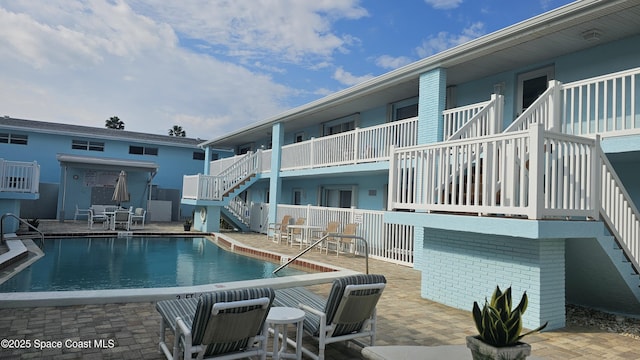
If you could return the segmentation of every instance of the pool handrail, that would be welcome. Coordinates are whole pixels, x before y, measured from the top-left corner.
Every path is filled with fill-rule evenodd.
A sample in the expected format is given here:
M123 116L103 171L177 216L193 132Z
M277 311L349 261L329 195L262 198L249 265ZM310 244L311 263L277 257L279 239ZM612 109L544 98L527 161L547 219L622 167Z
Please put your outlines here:
M366 274L370 273L369 272L369 262L368 256L369 252L368 245L367 241L363 237L355 235L350 235L338 233L328 233L316 241L312 244L282 265L275 269L271 274L275 274L279 271L287 266L312 249L327 238L329 237L333 237L348 238L357 240L361 240L364 244L365 254L365 262Z
M41 246L39 247L43 248L44 246L44 234L39 230L30 224L28 222L12 213L4 213L0 218L0 244L1 244L5 243L4 234L4 219L8 216L12 217L16 219L21 223L25 224L30 228L34 230L40 234L41 240Z

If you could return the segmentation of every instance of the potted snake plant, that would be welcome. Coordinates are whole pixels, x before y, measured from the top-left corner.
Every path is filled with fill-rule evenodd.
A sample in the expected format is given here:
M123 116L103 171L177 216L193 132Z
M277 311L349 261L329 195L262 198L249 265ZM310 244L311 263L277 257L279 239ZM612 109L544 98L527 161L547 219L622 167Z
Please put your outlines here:
M531 345L519 341L525 336L543 329L547 326L548 322L533 330L522 334L522 316L528 306L528 299L525 292L516 308L512 309L511 287L507 288L503 293L497 285L490 302L485 299L485 303L482 309L474 302L472 314L479 335L466 337L467 346L471 351L474 360L489 359L524 359L531 354Z

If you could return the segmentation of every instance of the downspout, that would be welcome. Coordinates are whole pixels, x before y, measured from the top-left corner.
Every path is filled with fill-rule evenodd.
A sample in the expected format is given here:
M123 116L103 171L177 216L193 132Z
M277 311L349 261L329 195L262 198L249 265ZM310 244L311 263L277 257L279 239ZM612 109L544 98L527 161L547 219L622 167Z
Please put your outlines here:
M149 204L151 200L152 190L152 181L157 173L156 171L152 171L154 172L150 172L150 177L148 180L148 199L147 203L145 207L147 214L149 210Z
M63 174L63 192L62 199L61 208L59 212L59 222L64 222L65 218L65 214L66 198L67 182L68 168L65 164Z

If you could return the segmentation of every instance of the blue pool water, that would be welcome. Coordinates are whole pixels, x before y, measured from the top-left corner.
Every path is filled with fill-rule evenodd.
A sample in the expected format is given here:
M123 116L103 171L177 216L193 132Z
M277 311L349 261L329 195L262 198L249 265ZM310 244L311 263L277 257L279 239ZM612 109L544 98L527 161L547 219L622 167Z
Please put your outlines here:
M89 238L49 239L45 240L44 256L33 264L1 285L0 292L19 292L145 288L186 286L274 277L271 272L279 265L225 251L205 238L169 238L161 237L147 238L135 237L133 238ZM278 277L304 273L298 270L286 268L278 273Z

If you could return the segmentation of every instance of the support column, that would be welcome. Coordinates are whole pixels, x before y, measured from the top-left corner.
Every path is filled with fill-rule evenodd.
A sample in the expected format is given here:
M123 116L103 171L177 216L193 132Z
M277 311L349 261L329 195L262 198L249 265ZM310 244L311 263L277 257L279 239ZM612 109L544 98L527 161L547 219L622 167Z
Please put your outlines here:
M438 68L425 73L421 74L420 79L419 91L418 136L418 144L428 144L438 142L443 140L443 120L442 113L445 108L446 100L446 69Z
M206 146L204 149L204 153L205 153L203 174L208 175L209 175L210 171L211 154L211 150L210 147Z
M282 146L284 145L284 125L281 123L275 123L272 128L272 151L269 193L269 200L268 223L277 223L277 206L281 201L282 193L281 195L282 181L280 175Z

